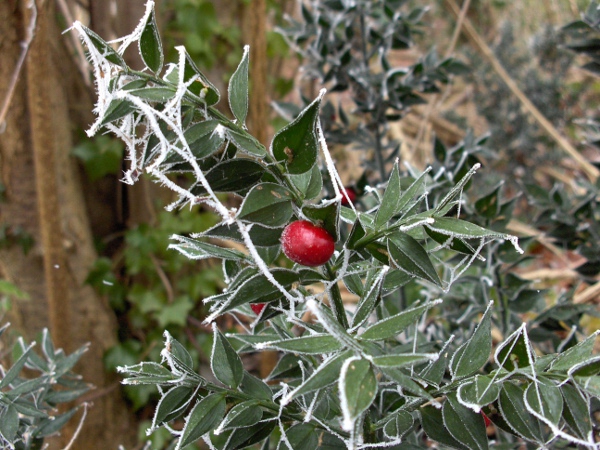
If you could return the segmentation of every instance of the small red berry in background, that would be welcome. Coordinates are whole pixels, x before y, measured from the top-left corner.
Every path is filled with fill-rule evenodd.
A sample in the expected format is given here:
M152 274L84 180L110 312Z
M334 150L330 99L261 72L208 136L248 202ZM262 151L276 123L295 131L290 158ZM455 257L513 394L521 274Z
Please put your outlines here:
M266 305L265 303L253 303L255 304L250 304L250 306L252 310L256 315L260 315L261 311L262 312Z
M357 198L357 194L353 187L346 187L348 188L344 188L344 190L347 195L347 198L343 191L342 194L341 205L343 206L349 206L350 203L354 203L355 202Z
M333 254L335 246L334 238L323 228L315 225L308 221L302 220L290 223L284 230L281 237L282 248L285 255L291 260L299 264L313 267L323 265L330 259Z

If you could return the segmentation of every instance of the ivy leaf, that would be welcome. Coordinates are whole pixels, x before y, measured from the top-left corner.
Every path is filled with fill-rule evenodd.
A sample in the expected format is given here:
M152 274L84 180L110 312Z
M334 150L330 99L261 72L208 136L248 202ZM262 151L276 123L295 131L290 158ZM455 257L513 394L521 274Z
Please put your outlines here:
M287 171L291 174L301 174L311 170L317 161L318 149L317 123L319 119L319 109L323 94L321 94L296 117L293 121L278 132L273 139L271 146L271 151L277 161L285 164Z
M441 282L437 273L425 249L413 238L409 235L401 231L397 231L389 236L387 247L391 259L396 266L407 273L435 284L441 287Z
M228 89L230 109L240 125L244 127L248 110L248 77L249 55L249 47L247 44L244 48L242 59L229 82L229 89Z
M492 302L490 302L479 324L468 341L461 345L452 358L450 364L450 370L453 380L463 378L473 374L486 364L490 355L492 348L491 325L491 310Z
M211 394L198 401L190 413L186 418L184 427L175 449L180 450L186 446L194 442L215 428L225 415L226 403L224 396L220 394Z
M244 372L242 363L239 356L228 341L215 326L214 329L214 336L213 345L210 363L211 363L211 369L216 379L227 386L234 388L238 387L242 380Z
M372 366L367 360L357 357L353 357L346 360L342 367L339 380L339 393L342 411L344 419L342 425L343 429L347 431L351 431L357 418L371 405L377 395L378 385Z
M160 73L163 65L164 58L161 40L156 22L155 13L153 8L147 20L139 40L139 51L142 59L147 68L156 74Z

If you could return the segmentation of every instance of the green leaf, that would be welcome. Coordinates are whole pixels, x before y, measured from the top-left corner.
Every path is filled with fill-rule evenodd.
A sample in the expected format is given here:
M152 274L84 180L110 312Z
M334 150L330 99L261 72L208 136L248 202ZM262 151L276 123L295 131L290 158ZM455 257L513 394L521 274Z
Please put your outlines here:
M286 396L281 402L285 404L290 402L291 400L300 396L328 386L334 383L339 377L342 366L347 359L352 355L352 351L345 351L323 362L316 371L295 389Z
M398 213L403 213L410 209L415 205L412 201L415 196L421 192L421 187L425 179L431 168L428 168L405 190L399 198L398 203L396 207Z
M445 374L449 359L449 351L448 349L450 344L454 339L453 334L446 342L440 352L437 360L431 362L419 375L422 379L432 384L436 387L439 387Z
M196 441L204 435L214 429L221 421L225 414L226 406L226 402L223 394L210 394L198 402L186 418L184 427L181 435L177 443L176 450L179 450Z
M424 354L415 353L411 354L385 355L372 357L372 363L376 366L382 368L397 368L415 365L416 364L420 364L428 361L437 359L437 354Z
M456 352L453 356L450 363L450 370L453 380L463 378L473 374L485 365L489 358L492 348L491 325L492 302L486 310L479 324L472 335Z
M359 337L361 340L375 341L393 338L412 324L417 322L422 315L430 308L437 304L441 303L441 301L435 301L431 302L427 302L423 305L417 306L390 317L382 320L368 327Z
M123 99L113 99L108 106L101 121L101 126L119 119L128 115L136 110L136 107L129 100Z
M33 347L31 344L20 356L13 364L8 371L5 372L3 377L0 381L0 390L8 387L17 377L27 362Z
M371 405L377 395L378 385L373 369L369 361L356 357L352 357L345 361L342 367L339 382L339 395L344 419L342 425L344 430L349 431L353 429L354 423L359 416Z
M139 40L139 48L140 54L144 63L150 70L156 74L160 73L162 68L164 59L161 40L156 22L155 13L153 8L147 20Z
M579 363L574 364L568 371L569 376L574 377L574 376L581 377L588 377L600 374L600 354L589 358Z
M477 162L462 178L446 195L435 207L435 215L443 216L451 209L454 204L454 199L462 193L462 191L470 179L479 168L481 165Z
M318 197L321 192L323 185L323 179L319 167L316 163L311 170L304 173L295 175L289 174L288 176L290 180L302 195L305 200L310 200Z
M560 389L549 380L542 381L538 379L529 385L525 392L525 403L527 410L539 419L545 422L550 423L556 426L562 416L563 400Z
M212 371L216 379L227 386L234 388L238 387L242 380L244 372L243 366L239 356L225 337L221 333L214 325L214 332L213 345L210 363Z
M271 151L277 161L284 163L289 173L294 174L300 174L311 170L316 163L317 159L319 146L317 132L317 125L319 118L319 111L322 95L320 95L309 105L290 123L279 131L274 137L271 146Z
M280 238L284 228L270 228L264 227L258 224L254 224L249 233L251 239L255 246L262 247L269 247L281 244L280 243ZM228 239L243 243L243 238L238 228L237 224L226 223L222 222L202 233L201 236L206 237L210 237L222 239Z
M250 222L257 223L270 227L280 227L286 225L293 213L292 204L292 194L284 187L274 183L262 183L255 186L248 194L242 205L238 214L238 219Z
M327 334L316 334L307 336L261 343L254 346L258 349L268 348L286 352L290 352L302 354L319 354L332 353L342 349L342 344L334 337Z
M469 408L478 413L482 407L492 403L499 397L501 384L487 376L479 376L478 374L472 382L461 384L457 392L457 398L460 403L466 407Z
M393 414L383 427L383 431L385 435L388 439L397 439L401 437L407 433L412 427L414 423L414 419L408 412L404 411L399 411Z
M248 77L249 55L249 46L245 45L242 59L230 80L228 89L230 109L240 125L244 127L248 110Z
M193 394L194 390L192 387L181 385L169 389L165 394L163 394L157 406L152 423L152 427L153 429L164 423L175 419L184 413L186 408L194 398Z
M33 433L34 439L43 438L54 434L60 430L71 418L77 412L78 408L74 408L65 413L45 419L40 421L37 428Z
M278 422L272 420L265 422L259 423L252 427L237 428L232 431L227 441L227 449L245 449L264 440L270 436L277 423Z
M190 92L197 96L209 106L216 104L220 99L220 95L218 90L198 68L191 57L187 52L184 47L176 47L176 49L185 53L184 80L186 83L190 81L192 77L197 76L196 81L191 84L188 88ZM178 78L178 68L171 71L171 75L176 81Z
M117 53L108 43L97 34L88 28L82 25L80 25L83 30L87 36L90 40L92 44L106 60L123 68L127 68L127 65L122 56Z
M412 377L404 374L400 369L380 367L380 369L389 379L398 384L398 387L404 391L409 392L417 396L425 398L432 402L436 400L419 384L413 381Z
M574 366L574 365L587 360L591 357L595 344L597 338L600 333L600 331L597 331L581 342L574 346L569 348L557 356L550 366L550 370L553 371L566 372Z
M413 238L409 235L400 231L397 231L389 236L387 246L390 257L394 264L400 269L411 275L441 286L441 282L437 273L425 249Z
M593 430L590 415L590 409L588 400L584 397L576 387L570 384L565 384L561 386L561 392L564 400L563 417L565 421L574 433L581 439L593 442Z
M498 365L504 369L510 372L519 368L523 368L531 366L535 361L535 355L528 337L525 323L514 332L507 338L503 342L499 344L495 352L495 360Z
M372 283L361 297L357 306L353 317L351 331L358 329L370 316L381 299L381 292L385 275L387 272L387 268L381 269L376 277L372 277Z
M400 211L401 202L401 186L398 165L398 161L396 160L380 205L375 217L374 225L376 230L380 230L390 219Z
M541 430L541 425L537 419L527 411L524 401L524 388L511 382L505 382L500 393L499 400L499 405L502 416L511 429L520 436L530 441L544 443L545 441L543 433Z
M508 238L508 235L484 228L469 222L459 219L448 217L435 217L434 222L426 225L429 228L444 235L467 239L495 238L504 239Z
M429 438L440 443L455 449L464 450L472 450L458 441L451 435L443 424L444 421L441 409L435 408L434 406L428 405L420 409L421 423L423 429Z
M245 261L249 258L243 253L237 250L220 247L215 245L178 235L174 235L170 238L180 242L176 244L170 244L168 248L176 250L188 258L194 260L198 260L212 258L216 258L224 260Z
M287 439L291 445L293 450L314 450L319 448L319 438L317 431L313 425L305 423L301 423L293 426L289 429L286 432Z
M254 398L270 401L272 400L272 394L271 390L267 384L261 380L245 371L244 372L241 384L239 386L239 390L244 393L250 395Z
M231 160L226 160L217 164L206 173L205 177L213 192L234 192L241 193L255 186L262 177L265 172L265 168L260 164L249 159L236 158ZM198 183L190 190L193 194L198 196L206 194L207 192L203 185Z
M3 442L13 443L18 431L19 425L19 415L18 411L11 403L0 408L0 435L3 439ZM10 446L5 448L11 448Z
M152 362L144 362L132 366L118 367L117 370L120 373L125 373L132 378L126 378L121 382L124 384L133 385L148 384L159 385L166 384L173 380L174 376L168 369L159 364Z
M487 438L483 416L462 405L456 398L456 393L450 393L442 409L442 413L445 427L454 438L471 450L479 449L484 450L489 448Z
M313 222L317 223L329 233L333 237L336 242L339 240L339 206L336 202L325 206L309 205L303 207L302 211L305 216Z
M165 349L172 360L172 362L176 364L177 367L188 372L193 372L194 365L192 357L182 344L171 336L169 332L165 330L164 334L165 338Z
M267 152L264 146L255 138L248 133L239 132L230 128L226 128L226 134L229 140L234 143L237 148L244 153L261 158L266 156Z
M263 414L262 408L258 404L258 400L250 400L238 404L231 408L221 423L215 431L215 434L219 434L223 431L231 429L247 427L252 426L259 422L262 418Z
M600 397L600 376L591 376L587 377L575 377L575 380L579 386L591 395L598 397Z
M170 99L174 97L176 93L176 89L169 87L143 87L145 88L131 90L128 92L132 95L151 102L158 102L163 103Z

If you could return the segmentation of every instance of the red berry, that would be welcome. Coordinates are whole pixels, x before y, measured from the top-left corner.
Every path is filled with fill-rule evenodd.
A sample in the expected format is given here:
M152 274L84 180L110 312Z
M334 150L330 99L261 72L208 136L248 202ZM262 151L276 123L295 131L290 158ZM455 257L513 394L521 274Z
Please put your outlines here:
M291 260L299 264L307 266L319 266L324 264L330 259L333 254L335 245L333 237L323 228L315 225L308 221L300 220L290 223L284 230L281 237L281 241L284 254Z
M265 303L253 303L255 304L250 304L250 306L252 310L256 315L260 315L261 311L262 312L266 305Z
M343 206L347 206L351 203L355 202L357 198L357 194L355 190L351 187L346 187L348 188L344 188L344 190L347 195L347 198L342 191L342 195L341 204Z

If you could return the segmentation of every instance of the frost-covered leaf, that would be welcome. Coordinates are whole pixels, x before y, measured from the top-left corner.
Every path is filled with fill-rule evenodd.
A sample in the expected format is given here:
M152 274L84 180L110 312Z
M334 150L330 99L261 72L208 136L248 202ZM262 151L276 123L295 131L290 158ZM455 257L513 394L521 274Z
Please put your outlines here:
M308 204L302 208L303 214L314 223L319 223L319 226L325 229L329 235L333 237L336 242L339 238L339 204L333 203L325 206Z
M421 424L427 436L431 439L454 449L463 450L472 450L454 438L443 425L444 421L442 414L442 410L430 405L420 408Z
M226 134L228 138L238 149L244 153L257 157L264 157L267 153L266 148L255 138L251 135L247 133L243 133L237 130L236 130L227 127Z
M391 354L372 357L372 363L376 366L382 368L397 368L420 364L432 360L437 359L437 354L417 353L409 353L405 354L396 354L398 355Z
M450 191L440 201L435 208L435 212L436 216L443 216L451 209L454 204L456 198L461 194L464 188L470 179L479 168L481 166L478 162L470 169Z
M265 246L269 247L279 244L283 228L270 228L262 226L258 224L254 224L249 232L250 237L255 246L260 247ZM243 242L243 238L236 223L231 224L227 222L222 222L201 233L200 236L231 240L239 242Z
M397 231L388 237L387 246L388 251L392 261L398 268L413 276L420 278L435 284L441 287L441 282L435 268L432 263L425 249L414 238L407 234L400 231Z
M319 448L319 436L317 431L314 426L314 425L306 423L301 423L293 426L288 430L286 432L287 439L291 445L293 450L315 450Z
M156 74L160 73L162 68L164 59L162 45L156 22L155 13L153 8L150 14L149 14L139 40L139 47L140 55L146 67Z
M238 388L240 391L252 396L253 398L257 398L269 401L272 400L272 394L271 390L267 384L261 380L245 371L244 372L242 381Z
M360 339L377 341L387 339L394 337L412 324L418 321L421 316L429 309L442 301L434 301L432 302L427 302L421 305L405 310L400 313L380 321L366 328L364 332L358 336Z
M80 25L81 28L87 36L93 45L98 51L106 60L123 68L127 68L127 65L123 58L108 43L97 34L88 28L82 25Z
M231 408L224 419L219 425L215 433L224 431L230 429L247 427L252 426L259 422L262 419L263 411L257 400L249 400L238 404Z
M214 429L221 421L225 414L226 406L224 395L220 394L211 394L198 401L190 413L186 418L184 427L175 449L179 450L196 441L204 435Z
M248 111L248 77L249 55L249 46L245 46L242 58L236 70L230 79L229 84L228 93L230 109L241 126L245 125L246 118Z
M9 443L13 443L17 434L19 426L19 414L16 408L12 404L8 404L0 408L0 435L3 440Z
M424 380L432 384L437 387L441 384L447 368L450 357L449 346L454 339L454 335L452 335L444 345L439 354L438 358L425 367L419 376Z
M471 450L479 449L484 450L489 448L488 443L483 416L462 405L457 399L455 393L451 393L448 397L442 408L442 413L444 426L453 437L453 438L461 443Z
M539 419L552 424L557 425L562 415L563 404L563 400L560 389L555 384L548 380L542 380L538 379L531 383L526 389L524 399L527 410Z
M183 414L188 406L194 399L193 393L194 389L191 387L180 385L172 388L163 394L156 408L152 424L153 429L159 426L163 423L173 420Z
M501 386L497 381L488 376L481 376L477 375L472 382L468 382L461 384L457 392L457 398L460 403L466 407L471 409L475 412L478 413L482 407L492 403L498 398Z
M280 227L287 224L293 213L292 204L292 194L284 187L274 183L262 183L255 186L248 194L238 213L238 219L271 227Z
M291 123L287 125L278 132L273 139L271 146L272 153L277 160L285 164L287 171L291 174L299 174L304 173L312 169L317 160L318 150L317 123L319 119L319 112L322 95L320 95L301 112Z
M220 98L220 94L218 90L198 68L191 57L187 52L185 48L180 46L181 47L176 47L177 50L184 53L185 58L184 65L184 82L189 82L194 77L198 77L188 88L189 91L197 96L209 106L211 106L219 102ZM175 77L177 69L173 71Z
M304 173L295 175L289 174L289 178L296 188L301 193L305 200L310 200L318 197L321 192L323 185L323 180L319 165L315 164L311 170Z
M39 439L52 435L58 432L73 416L77 412L78 408L73 408L65 413L50 417L47 418L40 421L37 427L32 434L33 434L34 438Z
M594 376L600 374L600 355L596 355L598 356L591 357L586 360L574 364L568 371L569 376L576 377L589 377Z
M499 406L503 418L511 429L517 434L527 440L541 443L545 442L544 435L539 421L527 411L524 400L524 388L512 382L505 382L500 393L499 400Z
M211 363L211 369L216 379L227 386L235 388L241 383L244 371L242 363L240 358L226 338L220 332L215 325L214 330L213 346L210 363Z
M408 412L404 411L400 411L393 414L385 424L383 428L383 432L388 439L397 439L401 437L409 431L412 427L414 423L414 419Z
M531 347L531 343L527 334L526 324L523 325L502 342L498 346L495 352L494 358L497 364L504 369L510 372L519 368L523 368L531 366L535 361L535 354Z
M306 336L261 343L256 345L256 349L273 349L286 352L290 352L302 354L323 354L336 352L342 348L342 344L333 336L326 334L317 334Z
M177 235L173 235L171 238L180 242L176 244L170 244L168 248L176 250L185 256L190 259L199 259L216 258L224 260L244 261L249 258L243 253L239 251L218 246L186 237Z
M384 278L389 268L386 267L379 270L377 276L373 276L371 284L366 288L366 292L361 297L356 308L352 321L352 331L364 324L373 312L381 298L381 294Z
M395 215L399 212L402 198L401 195L401 186L398 165L398 161L396 161L391 174L379 208L376 214L374 223L376 231L380 229Z
M378 385L372 366L367 360L356 357L352 357L345 361L341 370L338 386L343 417L342 427L347 431L352 430L355 421L372 403L377 395Z
M243 193L257 184L265 173L265 168L260 164L249 159L232 159L218 163L204 175L213 192L230 192ZM207 192L202 184L197 184L189 190L195 195L205 195Z
M132 366L118 367L117 369L119 373L123 373L131 377L123 380L123 384L149 384L158 385L165 384L174 379L174 375L168 369L157 363L153 362L144 362Z
M552 363L550 367L550 371L555 371L566 372L574 366L574 365L587 360L591 357L595 343L600 331L597 331L578 344L565 350L564 352L560 353Z
M486 229L470 222L459 219L448 217L435 217L434 222L426 225L428 227L442 234L467 239L495 238L499 238L503 239L509 237L505 234L496 232L496 231Z
M592 442L593 436L592 424L590 416L590 409L588 401L574 385L566 384L560 387L564 402L563 413L563 418L575 435L581 439Z
M450 371L453 379L458 379L469 376L476 372L484 366L488 360L492 349L491 322L492 303L491 302L486 310L479 324L470 338L456 351L451 360L450 365Z
M411 184L402 194L399 199L396 208L399 213L404 213L414 206L414 198L417 194L421 193L422 189L421 188L426 177L430 170L431 169L427 169L415 180Z
M32 351L33 345L30 345L20 356L13 364L8 371L5 372L3 377L0 381L0 389L7 388L17 377L25 365L28 361L29 356Z

